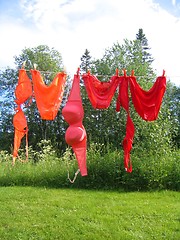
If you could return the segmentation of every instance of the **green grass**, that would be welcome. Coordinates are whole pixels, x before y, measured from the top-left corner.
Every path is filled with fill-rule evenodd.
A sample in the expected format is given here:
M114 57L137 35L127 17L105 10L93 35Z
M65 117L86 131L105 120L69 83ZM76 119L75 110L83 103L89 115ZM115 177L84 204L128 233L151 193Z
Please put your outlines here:
M131 192L103 191L72 189L54 189L48 188L13 186L15 187L0 187L0 239L5 240L30 240L34 239L39 240L45 240L66 239L70 240L79 239L101 239L126 240L153 239L180 240L180 193L171 191L151 192Z

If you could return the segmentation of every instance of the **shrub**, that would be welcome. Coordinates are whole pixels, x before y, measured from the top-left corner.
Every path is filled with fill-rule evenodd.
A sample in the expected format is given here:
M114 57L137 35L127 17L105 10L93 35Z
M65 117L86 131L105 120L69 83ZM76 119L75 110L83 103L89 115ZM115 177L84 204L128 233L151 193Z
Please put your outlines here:
M40 152L34 152L30 147L29 156L29 163L21 163L18 160L13 168L12 163L12 159L11 155L3 151L0 152L0 160L1 164L0 173L0 186L19 185L44 186L49 187L60 187L105 189L142 190L166 189L175 190L180 190L180 162L179 155L180 151L169 151L154 152L132 151L131 157L133 166L133 173L127 173L124 168L123 159L123 150L111 149L111 145L106 146L102 144L93 143L88 147L87 156L87 160L88 176L82 178L79 174L74 184L71 184L68 179L68 171L71 179L78 168L77 161L71 148L67 148L62 157L58 158L55 152L48 146L46 150L44 144ZM39 156L36 160L34 160L34 156Z
M12 160L12 156L9 155L11 154L7 153L9 152L5 150L1 150L0 153L0 162L6 162Z

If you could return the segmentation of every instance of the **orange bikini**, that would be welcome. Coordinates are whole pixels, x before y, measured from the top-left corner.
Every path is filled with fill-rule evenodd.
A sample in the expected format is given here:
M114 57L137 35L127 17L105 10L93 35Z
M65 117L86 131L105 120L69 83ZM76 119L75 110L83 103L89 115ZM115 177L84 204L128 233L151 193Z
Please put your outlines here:
M39 110L41 118L45 120L54 120L56 116L59 109L60 105L61 104L64 91L64 87L66 80L66 74L63 72L57 74L50 85L48 86L44 83L43 79L39 71L35 70L31 70L33 85L34 93L38 110Z

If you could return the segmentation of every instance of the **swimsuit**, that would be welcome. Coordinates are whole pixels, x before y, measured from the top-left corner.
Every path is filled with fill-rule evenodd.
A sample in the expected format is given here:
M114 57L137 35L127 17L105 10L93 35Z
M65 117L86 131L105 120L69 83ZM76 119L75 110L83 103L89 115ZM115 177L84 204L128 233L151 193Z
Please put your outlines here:
M54 120L56 116L59 109L60 105L61 104L64 91L64 87L66 80L66 74L62 72L57 74L50 85L49 86L45 85L45 84L39 71L35 70L31 70L33 85L35 98L36 100L37 107L40 113L41 118L45 120Z
M144 120L148 121L152 121L157 119L160 108L166 87L166 79L163 71L163 76L157 78L152 88L148 91L143 90L137 82L133 73L130 77L126 75L126 71L124 69L124 76L118 76L118 71L115 76L111 77L110 82L101 82L94 76L90 74L90 71L82 76L89 99L92 105L96 109L104 109L109 107L113 96L115 92L118 85L119 85L119 90L117 99L116 104L116 112L120 111L120 107L122 107L126 110L127 114L126 127L126 134L124 138L122 143L124 152L124 165L127 172L132 172L132 166L130 158L130 152L132 148L133 140L135 132L135 128L132 120L130 116L129 105L129 85L133 104L136 111Z
M88 74L83 74L82 78L84 82L87 93L90 101L92 105L95 109L105 109L109 107L119 82L119 76L117 75L113 76L108 82L102 82L98 80L95 76L90 74L90 72L86 73Z
M80 92L80 77L78 73L74 77L73 83L69 97L67 102L65 106L62 110L62 114L66 122L70 125L66 131L65 135L65 139L68 145L72 146L72 147L77 159L80 172L82 176L86 176L87 174L86 159L86 153L87 149L86 145L87 139L86 132L82 122L84 117L84 113Z
M24 69L20 69L19 72L18 85L16 86L15 93L15 97L16 97L15 101L17 105L23 104L26 101L32 96L32 85L30 80L28 76L27 75L26 71Z
M160 108L162 101L166 88L166 79L164 75L159 77L158 77L155 82L151 89L148 91L143 90L139 85L136 80L137 79L133 76L129 77L129 81L131 94L132 99L136 112L141 116L143 120L149 121L153 121L157 119Z
M20 69L19 71L18 84L16 87L15 92L15 98L16 96L15 103L18 105L16 109L16 113L13 118L13 125L15 130L14 133L14 139L13 158L13 164L15 164L15 161L18 156L18 151L20 147L22 138L26 135L26 162L28 159L28 128L26 118L21 108L21 104L24 104L31 96L32 98L32 85L30 80L25 70L24 69Z
M19 107L15 110L17 111L13 118L13 124L15 129L14 138L14 142L13 157L13 161L15 164L15 160L18 155L18 151L21 144L22 137L23 138L26 134L26 161L28 157L28 148L27 150L28 143L27 139L28 129L26 118L21 108Z

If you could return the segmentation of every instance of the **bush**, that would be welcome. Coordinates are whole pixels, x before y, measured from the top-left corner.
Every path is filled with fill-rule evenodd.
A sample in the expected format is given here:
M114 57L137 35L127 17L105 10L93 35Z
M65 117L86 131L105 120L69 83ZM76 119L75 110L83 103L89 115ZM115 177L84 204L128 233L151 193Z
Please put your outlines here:
M46 150L44 146L42 152L34 152L30 147L29 156L29 163L21 163L18 160L13 168L12 163L12 157L7 152L1 151L0 160L1 164L0 173L0 186L24 185L54 187L86 188L101 189L146 190L163 189L180 190L180 164L179 155L180 151L166 151L163 155L163 152L140 152L132 151L131 157L133 166L133 173L127 173L124 168L123 161L123 153L122 149L113 151L110 145L104 146L106 145L92 143L88 148L87 157L88 176L84 177L78 175L76 181L72 185L68 179L68 171L72 179L78 167L77 162L71 149L67 148L62 157L58 158L55 152L51 149L50 145ZM32 158L37 155L38 157L36 161Z
M152 190L156 189L159 190L163 189L180 190L180 161L178 157L178 152L174 151L163 155L162 153L160 154L157 153L152 155L151 153L142 153L142 157L132 154L133 164L133 170L132 174L123 174L123 181L122 183L126 189L139 190Z
M8 152L8 151L5 150L1 150L0 153L0 162L6 162L12 160L12 158Z

